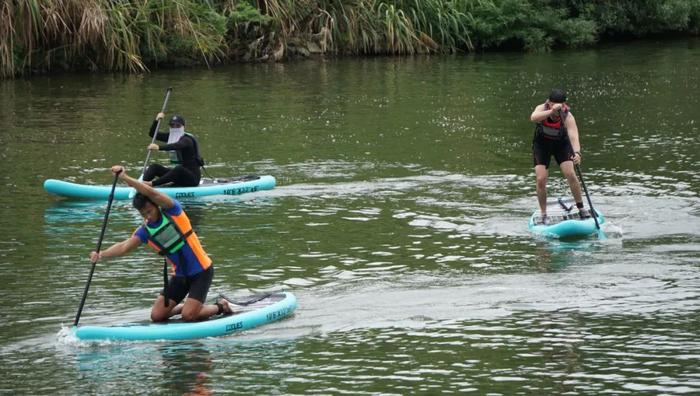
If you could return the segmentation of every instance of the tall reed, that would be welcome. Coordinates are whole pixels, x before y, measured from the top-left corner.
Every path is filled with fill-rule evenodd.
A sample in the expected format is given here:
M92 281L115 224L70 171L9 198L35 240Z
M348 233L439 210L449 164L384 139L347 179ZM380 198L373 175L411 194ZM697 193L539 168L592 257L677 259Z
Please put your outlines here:
M615 0L592 2L577 0L0 0L0 78L60 69L112 70L142 73L152 67L219 63L231 60L277 60L310 53L349 54L378 54L455 53L497 48L512 48L529 51L546 51L556 47L574 47L594 44L601 35L640 35L670 32L700 33L700 2L675 0Z
M0 59L2 63L0 74L5 77L26 73L60 69L116 70L134 72L148 71L147 63L153 65L162 61L187 64L202 62L207 63L221 61L226 55L227 47L225 38L227 19L218 13L205 2L194 0L133 0L129 1L95 0L12 0L3 2L0 6Z

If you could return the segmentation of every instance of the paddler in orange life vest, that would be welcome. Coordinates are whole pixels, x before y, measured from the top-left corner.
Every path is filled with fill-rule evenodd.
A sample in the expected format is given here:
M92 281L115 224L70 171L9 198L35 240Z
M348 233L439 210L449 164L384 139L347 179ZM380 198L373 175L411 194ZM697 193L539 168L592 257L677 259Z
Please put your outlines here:
M580 164L582 157L578 130L575 119L566 102L566 93L560 89L553 89L546 102L537 106L531 114L530 120L536 123L535 134L532 147L536 181L536 191L541 214L538 223L543 224L548 224L546 209L548 168L553 155L569 185L581 218L590 217L590 213L584 208L580 184L576 175L574 164Z
M175 269L169 281L164 263L164 287L152 306L151 320L155 322L165 321L179 313L184 321L197 321L206 319L214 315L233 312L225 298L214 304L204 305L214 274L214 268L210 258L203 249L197 235L193 230L188 217L178 201L127 175L122 166L116 165L111 168L112 172L128 185L134 188L137 192L133 199L133 205L144 219L144 223L129 238L98 253L94 251L89 254L93 263L101 259L123 255L146 243L163 256L165 261ZM187 296L185 303L180 302Z

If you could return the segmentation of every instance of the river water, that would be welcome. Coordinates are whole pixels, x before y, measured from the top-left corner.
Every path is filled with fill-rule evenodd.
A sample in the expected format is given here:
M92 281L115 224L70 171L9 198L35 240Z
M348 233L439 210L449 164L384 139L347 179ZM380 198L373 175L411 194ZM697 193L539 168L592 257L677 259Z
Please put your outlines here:
M0 82L1 228L8 231L0 243L0 274L5 307L0 313L0 394L439 394L700 394L700 99L700 40L613 44L603 48L536 55L490 54L475 56L344 59L154 72L144 76L64 74ZM189 130L198 135L210 175L270 174L277 178L277 188L236 197L215 197L183 202L217 270L210 296L285 289L296 294L300 306L291 318L238 335L200 341L82 344L64 336L75 315L90 267L88 256L98 238L106 203L63 200L46 194L41 187L47 177L100 185L111 182L108 166L122 162L132 174L139 174L149 141L146 132L168 86L174 87L167 113L184 115ZM527 233L527 218L535 208L529 114L553 86L565 86L580 129L584 160L581 168L594 205L607 216L607 240L556 241L537 238ZM160 261L152 252L142 248L131 255L98 264L80 324L144 320L160 285ZM127 201L113 206L105 239L106 246L129 236L140 220ZM550 196L569 195L557 167L551 169Z

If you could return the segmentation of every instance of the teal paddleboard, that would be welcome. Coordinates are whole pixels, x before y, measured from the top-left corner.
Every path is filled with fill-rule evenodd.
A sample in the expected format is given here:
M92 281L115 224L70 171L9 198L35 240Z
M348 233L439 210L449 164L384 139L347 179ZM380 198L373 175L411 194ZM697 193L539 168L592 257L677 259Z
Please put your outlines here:
M547 224L541 224L540 217L540 211L536 209L530 217L528 224L528 228L532 233L548 237L564 239L585 237L599 232L593 217L581 219L572 199L564 199L560 198L555 200L548 200L547 205ZM596 209L598 224L601 225L605 223L605 218L601 212ZM590 208L586 206L584 208L590 212Z
M79 340L94 341L107 340L122 341L165 340L181 340L223 336L247 330L279 320L288 316L293 313L297 306L297 301L294 295L288 292L275 293L252 296L233 302L240 304L231 306L235 313L216 317L204 321L192 322L171 321L164 323L138 323L110 326L93 326L89 325L73 327L72 332Z
M274 177L269 175L259 176L252 175L225 179L202 179L202 183L195 187L158 187L157 190L162 192L173 198L180 199L201 197L213 195L236 195L263 190L268 190L275 187L276 181ZM73 183L60 180L49 179L44 182L44 189L49 193L63 197L98 200L107 200L111 190L111 185L94 185ZM129 199L133 189L129 187L116 187L114 200L124 200Z

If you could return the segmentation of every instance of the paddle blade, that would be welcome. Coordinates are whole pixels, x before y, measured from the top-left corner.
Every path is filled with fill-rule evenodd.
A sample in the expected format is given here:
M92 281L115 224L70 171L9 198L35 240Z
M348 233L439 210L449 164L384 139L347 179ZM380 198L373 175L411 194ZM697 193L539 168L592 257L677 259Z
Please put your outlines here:
M601 240L606 240L607 238L607 236L602 228L599 228L598 231L598 239Z

